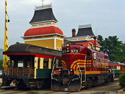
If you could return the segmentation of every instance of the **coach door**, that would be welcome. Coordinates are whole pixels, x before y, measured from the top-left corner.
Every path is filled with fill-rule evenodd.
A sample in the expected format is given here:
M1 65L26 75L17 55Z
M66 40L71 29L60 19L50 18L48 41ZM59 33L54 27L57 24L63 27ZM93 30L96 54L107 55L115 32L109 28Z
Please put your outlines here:
M34 76L35 80L37 78L49 78L50 77L51 69L51 63L52 59L49 58L45 58L35 57L35 61L34 64L35 62L34 67L35 65L34 70Z

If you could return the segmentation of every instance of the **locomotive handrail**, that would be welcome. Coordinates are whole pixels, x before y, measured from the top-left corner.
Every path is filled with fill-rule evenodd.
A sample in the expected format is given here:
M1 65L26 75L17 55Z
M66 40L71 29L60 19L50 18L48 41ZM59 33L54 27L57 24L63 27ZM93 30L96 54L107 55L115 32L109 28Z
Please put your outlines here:
M80 68L78 63L77 63L81 76L81 78L79 75L79 77L81 80L81 85L82 83L82 72Z
M85 63L84 64L85 68L84 66L85 72L85 80L81 82L86 82L86 55L85 57Z
M79 75L79 77L81 80L81 84L84 82L86 82L86 55L85 58L84 68L85 74L84 72L85 76L85 80L83 82L82 75L82 70L80 68L78 62L77 64L81 75L81 79Z

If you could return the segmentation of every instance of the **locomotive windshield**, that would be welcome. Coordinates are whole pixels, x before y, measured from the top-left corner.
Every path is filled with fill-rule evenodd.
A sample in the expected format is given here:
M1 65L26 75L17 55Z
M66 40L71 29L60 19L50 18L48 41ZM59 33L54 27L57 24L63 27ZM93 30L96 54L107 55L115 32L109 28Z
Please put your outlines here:
M71 49L71 53L78 53L78 49Z

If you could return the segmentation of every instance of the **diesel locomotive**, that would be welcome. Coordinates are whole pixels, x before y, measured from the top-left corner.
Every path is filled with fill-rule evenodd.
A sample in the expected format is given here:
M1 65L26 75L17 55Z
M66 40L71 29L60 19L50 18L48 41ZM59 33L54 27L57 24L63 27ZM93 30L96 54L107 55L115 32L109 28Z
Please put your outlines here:
M61 62L60 66L56 66L56 63L52 70L51 77L51 84L52 82L51 89L53 90L70 91L80 91L82 87L83 88L89 88L93 86L99 85L100 84L115 80L113 79L113 75L110 71L109 73L109 69L108 65L109 59L108 55L102 52L103 51L98 51L94 49L89 48L84 46L79 43L68 43L62 47L62 53Z

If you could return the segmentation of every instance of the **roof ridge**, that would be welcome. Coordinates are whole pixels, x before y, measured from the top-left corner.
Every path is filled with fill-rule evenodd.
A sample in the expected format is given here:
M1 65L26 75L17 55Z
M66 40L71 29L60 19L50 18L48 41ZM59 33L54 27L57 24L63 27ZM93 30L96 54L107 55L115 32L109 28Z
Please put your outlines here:
M49 5L37 6L36 5L35 10L41 10L45 9L52 8L52 4L47 4Z
M91 24L86 24L88 25L79 25L79 28L89 28L90 27L91 29Z

